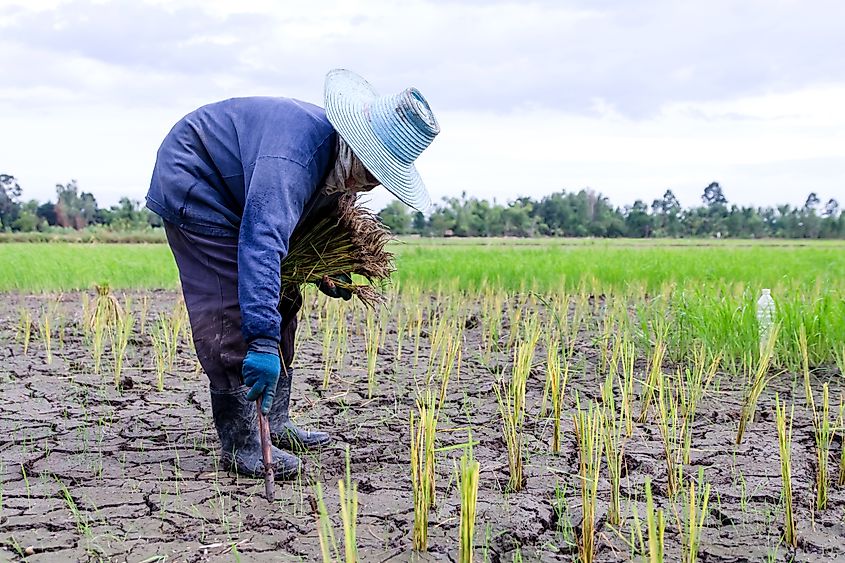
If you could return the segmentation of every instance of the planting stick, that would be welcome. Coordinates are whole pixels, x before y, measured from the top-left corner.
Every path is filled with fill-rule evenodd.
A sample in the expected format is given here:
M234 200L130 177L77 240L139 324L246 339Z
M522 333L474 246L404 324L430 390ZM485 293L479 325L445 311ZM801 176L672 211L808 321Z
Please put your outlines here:
M266 416L261 410L261 397L256 401L257 415L264 468L265 497L271 504L274 500L274 473L273 468L270 435L269 422Z

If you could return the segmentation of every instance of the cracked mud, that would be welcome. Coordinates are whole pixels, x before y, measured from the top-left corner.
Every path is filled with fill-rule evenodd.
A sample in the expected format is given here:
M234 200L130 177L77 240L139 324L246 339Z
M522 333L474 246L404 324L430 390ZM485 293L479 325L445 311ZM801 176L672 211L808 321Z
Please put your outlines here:
M292 409L297 423L331 432L336 441L323 451L305 456L305 471L300 481L277 485L275 505L264 500L262 483L219 471L205 377L198 369L190 345L182 342L174 369L165 375L163 391L158 391L149 334L140 334L138 324L129 346L122 390L113 388L108 349L100 376L94 373L91 350L81 329L81 293L60 296L57 312L63 320L53 337L52 364L47 364L45 345L34 325L27 354L16 328L20 308L31 310L34 321L58 296L4 295L0 307L0 484L0 558L34 561L230 561L236 552L243 561L319 560L320 548L312 505L314 481L323 481L336 530L340 530L336 483L344 472L344 450L350 446L352 477L359 489L358 543L361 561L456 560L460 497L454 485L458 448L438 454L436 507L431 514L427 554L411 552L413 513L410 485L408 415L414 404L413 343L407 338L402 360L396 361L396 332L391 330L380 352L376 394L368 399L363 314L351 324L345 367L323 391L322 347L316 309L311 308L310 330L301 328ZM812 561L845 559L845 491L832 485L828 509L813 513L815 458L810 415L800 406L801 388L783 375L765 391L742 445L733 446L742 393L738 382L722 375L717 389L703 398L696 421L689 475L702 468L713 488L700 551L700 561ZM588 334L576 354L583 363L567 389L560 455L550 455L551 424L537 416L544 380L540 349L528 384L526 436L527 487L519 493L504 493L508 468L493 384L510 363L505 351L489 366L479 360L480 325L467 321L462 370L452 379L438 431L438 448L466 442L466 428L471 426L481 470L476 536L476 560L511 561L518 549L525 561L575 560L581 515L577 455L571 417L575 390L584 398L598 398L599 384ZM652 422L638 424L626 446L622 493L642 510L643 480L651 475L659 504L667 510L667 560L679 560L681 551L674 514L665 493L666 473L659 434ZM799 546L794 552L781 542L783 516L779 462L773 410L774 392L796 397L793 455L793 478ZM602 474L598 512L597 562L630 560L631 508L623 502L624 521L619 531L606 524L608 485ZM179 295L172 292L153 292L146 324L150 327L157 313L171 310ZM816 374L819 381L831 379L831 396L838 407L842 378L834 372ZM832 450L838 456L842 435L837 433ZM837 478L837 459L831 458L832 481ZM424 334L419 355L425 357L428 341Z

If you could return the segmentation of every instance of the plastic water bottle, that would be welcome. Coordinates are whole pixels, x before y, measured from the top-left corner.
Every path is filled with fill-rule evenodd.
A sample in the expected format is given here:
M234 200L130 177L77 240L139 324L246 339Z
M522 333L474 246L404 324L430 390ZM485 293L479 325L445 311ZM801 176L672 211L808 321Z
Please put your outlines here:
M764 349L771 334L775 319L775 311L776 313L775 303L771 295L770 288L762 289L762 293L757 302L757 317L761 351Z

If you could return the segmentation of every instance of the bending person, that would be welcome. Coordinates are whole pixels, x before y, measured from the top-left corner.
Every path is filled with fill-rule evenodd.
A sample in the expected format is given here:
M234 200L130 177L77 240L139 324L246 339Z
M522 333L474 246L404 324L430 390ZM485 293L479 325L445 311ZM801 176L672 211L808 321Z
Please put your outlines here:
M268 415L273 443L274 472L278 479L291 479L299 473L302 462L292 452L316 448L331 441L327 433L301 430L289 418L294 341L301 298L299 291L281 291L280 270L293 231L303 220L321 216L331 208L322 192L367 191L380 184L409 206L422 211L431 201L413 163L439 132L439 126L425 98L413 87L394 95L379 96L370 84L354 73L340 69L329 72L325 81L325 108L288 98L255 97L230 99L201 107L181 119L166 136L158 152L146 206L161 217L178 269L198 359L209 379L212 412L226 468L248 476L261 476L264 472L256 420L256 400L262 397L261 408ZM329 296L350 299L349 291L320 285Z

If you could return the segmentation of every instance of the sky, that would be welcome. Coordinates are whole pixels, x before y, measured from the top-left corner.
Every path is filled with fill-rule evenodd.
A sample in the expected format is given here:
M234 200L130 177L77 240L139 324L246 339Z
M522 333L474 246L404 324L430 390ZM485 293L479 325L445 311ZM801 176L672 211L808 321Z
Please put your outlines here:
M809 192L845 200L845 2L809 0L713 1L607 0L513 2L490 0L233 1L228 0L118 1L0 0L0 172L16 175L27 197L45 200L55 196L55 185L75 179L103 205L113 205L123 194L141 200L145 195L159 143L175 121L198 106L229 97L260 95L293 97L322 105L323 78L330 68L349 68L367 78L380 93L392 94L414 85L426 96L443 130L417 163L434 201L462 193L503 203L521 196L540 197L561 190L593 189L620 206L641 199L649 203L671 188L685 206L696 205L709 182L719 182L730 202L746 205L803 204ZM378 209L392 198L380 187L369 196Z

